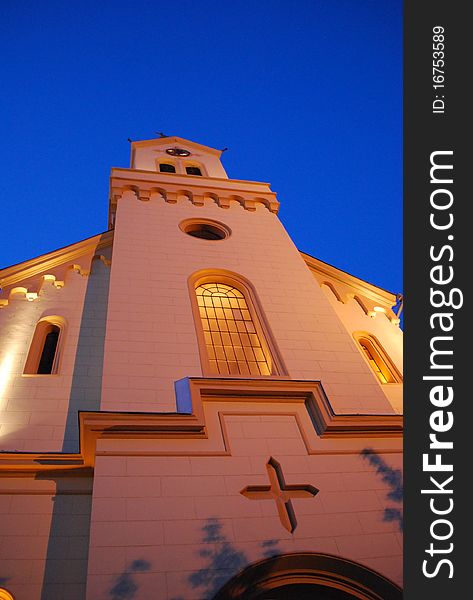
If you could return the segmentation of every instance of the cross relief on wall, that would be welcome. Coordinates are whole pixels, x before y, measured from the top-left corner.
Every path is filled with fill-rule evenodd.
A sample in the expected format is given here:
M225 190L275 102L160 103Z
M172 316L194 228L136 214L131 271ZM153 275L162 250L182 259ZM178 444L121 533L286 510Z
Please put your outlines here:
M291 500L293 498L313 498L320 490L309 484L286 484L280 463L271 456L269 460L266 464L270 485L255 485L247 486L239 492L250 500L261 500L270 499L275 501L281 523L292 534L297 527L297 522L294 509Z
M282 416L292 418L298 431L302 454L309 456L331 456L341 454L359 456L367 446L378 455L402 452L403 416L393 413L337 414L332 407L320 382L303 380L214 378L191 377L175 381L177 413L98 411L79 411L80 453L34 453L22 455L15 453L0 454L0 472L26 473L55 470L61 472L91 473L97 457L137 455L142 456L233 457L236 440L228 433L227 418L234 416ZM274 458L269 458L266 466L270 485L248 486L239 492L249 499L272 499L276 502L281 521L288 531L294 531L296 523L292 502L293 498L312 498L319 491L310 484L286 484L281 467ZM276 446L270 446L259 456L270 456L274 453L281 454L279 441Z

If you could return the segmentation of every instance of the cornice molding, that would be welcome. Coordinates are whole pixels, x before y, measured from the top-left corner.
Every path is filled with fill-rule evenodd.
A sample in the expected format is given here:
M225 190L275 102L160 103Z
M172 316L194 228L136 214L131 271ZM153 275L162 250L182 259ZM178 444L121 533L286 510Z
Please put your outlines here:
M117 169L113 168L111 173L110 180L109 213L109 226L113 227L113 216L116 210L116 205L125 192L132 191L140 201L149 201L152 195L156 195L167 203L176 203L179 197L186 197L194 205L203 206L206 199L210 199L222 208L229 208L231 201L236 201L245 209L251 211L256 210L256 205L261 204L273 213L277 213L279 209L279 203L276 197L276 193L271 191L268 183L196 176L154 172L129 169Z
M332 290L339 301L345 303L354 298L359 304L367 315L373 318L377 316L380 307L381 312L385 314L392 323L398 325L400 321L392 309L397 303L397 296L393 293L361 279L305 253L300 251L301 256L318 281L320 285L328 285Z
M396 303L396 294L370 283L351 274L312 256L300 251L301 256L309 267L322 275L325 275L342 283L350 285L356 291L362 292L365 295L369 295L381 303L392 306Z
M34 276L62 265L88 253L111 245L113 240L113 231L109 230L105 232L51 252L5 268L0 271L0 287L4 288Z
M64 276L66 272L73 271L82 276L89 276L91 261L97 256L106 266L110 266L111 261L101 254L95 254L100 250L113 244L113 231L108 231L77 242L68 246L0 270L0 294L4 297L0 298L0 308L7 306L12 297L25 299L31 301L37 299L44 285L48 282L58 288L64 287ZM62 280L57 278L53 271L68 264L65 270L60 270ZM17 285L29 280L30 285L35 277L34 285L26 287ZM88 255L92 258L84 263L79 260Z

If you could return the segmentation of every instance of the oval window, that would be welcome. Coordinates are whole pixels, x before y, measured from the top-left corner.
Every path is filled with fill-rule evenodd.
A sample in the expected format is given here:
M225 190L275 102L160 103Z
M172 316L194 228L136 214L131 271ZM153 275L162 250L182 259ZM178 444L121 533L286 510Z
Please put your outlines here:
M230 234L230 229L221 223L215 221L205 220L188 220L181 223L179 226L182 231L190 236L206 240L216 241L228 238Z

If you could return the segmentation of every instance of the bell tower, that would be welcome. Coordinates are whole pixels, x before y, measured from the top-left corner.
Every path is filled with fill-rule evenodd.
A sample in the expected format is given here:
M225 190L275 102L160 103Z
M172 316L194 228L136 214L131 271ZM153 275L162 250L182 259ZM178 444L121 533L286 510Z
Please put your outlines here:
M268 183L231 179L220 162L222 151L177 137L163 137L131 143L131 166L110 171L109 231L0 271L0 446L0 511L6 515L2 523L0 596L20 600L61 597L91 600L122 597L128 589L136 600L255 597L316 597L401 599L402 449L400 333L393 310L395 295L298 251L278 218L279 201ZM320 224L313 220L314 237Z
M132 142L130 169L112 168L110 182L110 225L115 228L105 345L101 409L146 412L176 411L175 382L187 377L213 375L228 376L243 375L321 380L331 392L330 399L337 412L389 412L391 408L339 320L277 216L279 203L268 183L229 179L220 161L221 151L177 137L163 137L153 140ZM268 364L237 368L233 363L243 361L241 341L235 340L240 358L235 355L236 349L228 350L229 338L219 330L229 324L206 321L202 329L195 293L198 278L233 286L240 281L252 297L248 317L260 333L250 356L252 363L268 359ZM360 370L356 382L349 385L334 363L342 357L348 369ZM335 354L340 347L345 353Z
M220 161L222 151L177 137L163 137L156 139L132 142L130 168L140 170L166 172L173 172L177 174L194 174L208 177L229 179ZM163 168L164 165L169 165L170 169Z

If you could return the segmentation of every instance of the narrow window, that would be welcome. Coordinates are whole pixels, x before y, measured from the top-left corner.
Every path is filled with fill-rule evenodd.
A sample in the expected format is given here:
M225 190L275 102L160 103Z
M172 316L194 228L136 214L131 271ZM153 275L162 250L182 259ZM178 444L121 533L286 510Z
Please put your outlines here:
M370 336L354 336L362 350L365 357L374 373L382 384L397 383L401 380L400 375L397 374L396 369L386 354L382 349L375 339Z
M37 374L51 374L53 369L54 359L55 359L59 336L60 331L59 327L55 325L51 325L50 331L46 335L44 340L43 347L37 371Z
M228 284L216 281L201 284L196 287L197 302L201 320L210 373L212 374L258 376L268 376L276 373L276 369L267 344L260 326L250 307L249 302L240 289Z
M202 176L202 173L200 168L199 167L191 166L187 166L186 169L186 173L192 175Z
M171 164L165 163L161 163L160 162L159 167L160 172L164 172L175 173L176 171L175 166Z
M40 320L37 325L33 336L24 370L24 374L35 375L47 375L57 373L58 368L60 343L64 320L60 317L48 317Z

